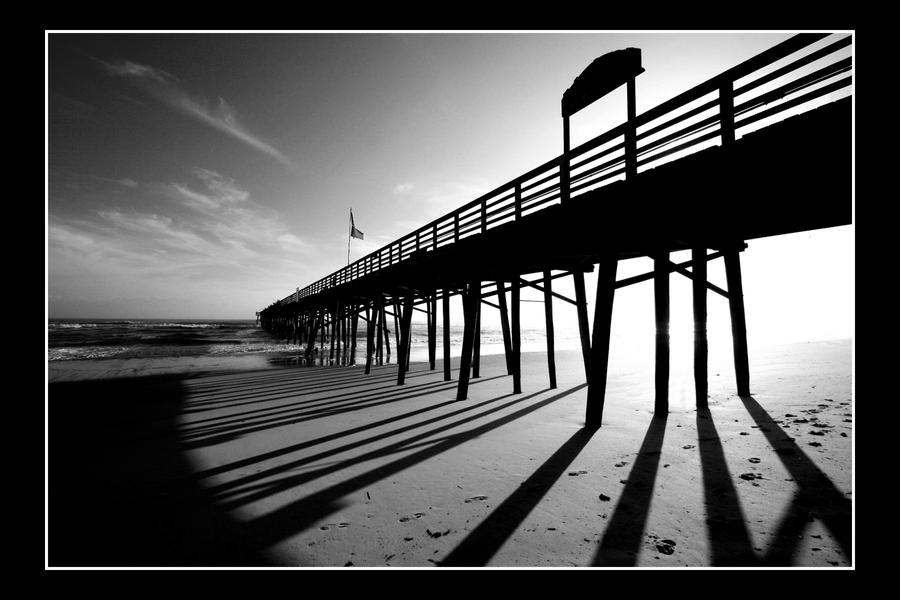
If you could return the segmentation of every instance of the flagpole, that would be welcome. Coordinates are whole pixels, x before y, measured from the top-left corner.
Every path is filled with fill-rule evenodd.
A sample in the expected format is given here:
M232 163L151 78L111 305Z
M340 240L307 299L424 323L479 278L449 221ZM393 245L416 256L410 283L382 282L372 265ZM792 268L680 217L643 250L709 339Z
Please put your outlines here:
M350 263L350 248L352 233L352 206L350 209L350 218L351 226L348 230L348 245L347 262L348 267Z

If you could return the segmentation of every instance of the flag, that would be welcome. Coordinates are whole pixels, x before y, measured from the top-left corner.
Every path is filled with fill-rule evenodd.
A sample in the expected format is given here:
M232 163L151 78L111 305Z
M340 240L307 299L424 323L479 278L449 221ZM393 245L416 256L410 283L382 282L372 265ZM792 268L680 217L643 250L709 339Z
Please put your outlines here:
M351 237L356 238L361 240L364 239L364 233L359 230L355 227L352 212L352 210L350 214L351 220L351 231L350 233Z

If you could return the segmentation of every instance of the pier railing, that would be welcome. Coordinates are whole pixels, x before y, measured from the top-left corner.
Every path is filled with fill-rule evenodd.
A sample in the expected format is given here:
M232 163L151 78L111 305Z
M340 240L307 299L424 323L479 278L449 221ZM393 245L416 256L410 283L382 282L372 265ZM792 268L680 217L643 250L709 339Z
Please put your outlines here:
M852 82L851 36L806 33L795 36L641 114L636 116L638 168L646 170L717 144L733 141L740 130L745 133L778 119L813 108L810 103L848 88ZM351 282L407 260L415 253L435 250L516 220L561 201L560 172L568 166L570 175L569 194L573 197L608 184L625 176L625 134L628 123L623 123L475 199L456 210L439 218L280 300L278 304L289 304Z

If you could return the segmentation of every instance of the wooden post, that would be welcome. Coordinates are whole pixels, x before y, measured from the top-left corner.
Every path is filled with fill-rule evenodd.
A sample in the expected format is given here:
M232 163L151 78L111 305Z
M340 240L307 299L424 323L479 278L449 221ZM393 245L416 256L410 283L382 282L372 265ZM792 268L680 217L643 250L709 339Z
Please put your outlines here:
M520 294L520 285L518 277L511 284L511 297L510 301L511 307L512 358L513 378L513 394L519 394L522 392L521 385L521 339L520 316L521 309Z
M376 322L376 328L375 332L376 340L376 363L379 367L383 365L383 336L382 332L383 324L383 297L380 293L376 300L376 306L375 313L373 316Z
M468 385L470 377L470 371L472 364L472 356L475 333L477 303L480 303L480 281L468 285L462 296L464 319L464 330L462 344L462 353L460 361L459 380L458 385L457 400L465 400L467 396Z
M443 306L443 358L444 380L449 382L451 379L450 349L450 290L445 288L443 291L444 295L442 300Z
M391 351L390 336L390 332L387 326L387 317L386 306L382 305L381 326L381 331L384 338L385 351L386 357L386 361L390 362Z
M394 316L393 320L394 324L395 339L397 351L398 359L400 355L401 336L401 332L399 328L399 319L398 317L400 309L400 302L395 301L393 305L394 309ZM388 346L388 353L390 353L390 350Z
M473 345L472 372L472 378L480 378L480 345L481 323L481 302L480 283L479 281L478 300L475 304L475 327Z
M431 294L427 301L427 305L429 318L428 325L428 341L429 363L430 370L435 370L436 366L436 326L437 316L436 312L437 308L436 289Z
M398 385L403 385L405 381L405 374L408 369L408 354L411 335L411 320L413 311L414 293L410 291L404 300L403 305L403 312L401 316L402 321L401 326L401 340L397 346L398 377L397 381ZM399 304L394 305L399 307Z
M314 314L308 315L309 331L306 353L305 353L307 357L311 356L312 354L317 332L318 315Z
M727 146L735 141L734 107L733 86L733 82L728 81L721 84L719 91L720 119L720 123L722 143L723 147Z
M503 337L507 370L507 375L512 375L513 371L512 362L512 346L509 319L506 294L505 282L498 281L497 284L499 309L501 321L501 326Z
M706 409L708 405L708 351L707 328L707 271L706 250L705 246L692 248L692 277L694 328L694 375L696 395L696 405L698 409Z
M354 303L351 315L350 340L350 364L355 366L356 358L356 346L358 329L359 307Z
M333 361L335 353L335 346L337 335L337 314L335 311L332 315L330 326L330 344L329 361Z
M557 388L555 363L553 311L552 304L552 282L550 269L543 272L544 278L544 299L546 330L549 380L551 389Z
M561 158L560 171L560 195L561 203L568 201L570 197L570 163L569 159L570 141L570 130L569 115L563 115L563 153Z
M732 324L733 350L738 396L750 396L749 381L749 366L744 302L743 297L741 268L739 250L730 250L724 254L730 311Z
M606 383L608 368L609 347L618 259L611 254L602 259L599 265L597 289L590 359L591 372L588 381L586 416L586 426L591 427L599 427L602 423L602 415L605 398Z
M669 264L669 252L660 252L653 256L654 266L654 290L656 333L655 372L655 395L654 412L655 416L666 416L669 411L668 392L670 364L670 337L669 332L670 310L670 298L669 283L670 279Z
M320 357L324 358L324 352L326 340L326 336L328 324L326 319L327 317L327 311L323 308L320 313L321 317L322 326L321 327L320 350Z
M584 275L583 271L577 270L572 273L575 287L576 297L576 308L578 319L586 381L590 382L590 375L591 343L588 319Z
M633 77L626 82L627 93L627 119L624 137L625 147L626 179L630 180L637 175L637 162L636 129L635 121L636 115L635 78Z
M367 303L366 307L367 337L366 353L365 374L369 374L371 370L374 349L375 315L375 311L370 306L371 303Z

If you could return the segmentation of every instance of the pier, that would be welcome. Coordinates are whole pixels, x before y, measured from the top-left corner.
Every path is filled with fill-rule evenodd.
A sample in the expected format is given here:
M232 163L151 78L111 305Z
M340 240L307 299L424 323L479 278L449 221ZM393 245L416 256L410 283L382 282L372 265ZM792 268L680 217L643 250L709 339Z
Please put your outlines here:
M312 353L316 347L331 360L354 356L360 327L365 327L365 374L395 352L398 386L406 383L413 311L426 314L429 367L436 370L438 353L437 322L443 325L442 355L445 381L450 381L450 304L457 296L463 307L464 326L456 398L466 400L470 379L479 377L481 311L499 310L508 372L514 394L522 394L520 326L521 289L528 286L543 292L547 338L547 379L555 387L553 298L576 306L587 387L586 425L602 425L612 314L617 289L649 281L654 287L656 333L655 414L668 413L669 341L669 281L672 273L692 279L694 330L694 377L697 408L707 407L707 308L711 292L728 302L731 317L737 394L746 398L751 390L740 256L754 239L852 224L852 96L845 95L852 83L852 59L834 57L852 44L850 35L799 34L639 115L635 109L635 80L643 72L640 49L626 48L595 59L561 96L562 154L331 274L288 295L258 312L259 325ZM570 147L569 117L623 85L628 92L626 122L574 148ZM653 271L624 279L616 278L619 262L642 257L652 258ZM721 258L726 266L727 290L707 281L707 263ZM589 314L584 274L598 272L593 315ZM575 299L554 292L554 281L572 278ZM672 252L691 251L689 261L672 262Z

